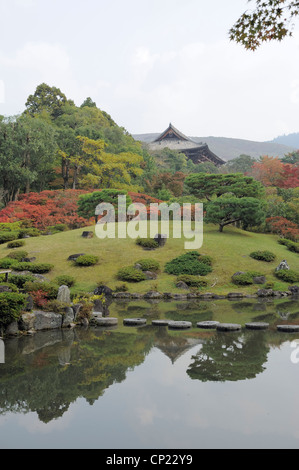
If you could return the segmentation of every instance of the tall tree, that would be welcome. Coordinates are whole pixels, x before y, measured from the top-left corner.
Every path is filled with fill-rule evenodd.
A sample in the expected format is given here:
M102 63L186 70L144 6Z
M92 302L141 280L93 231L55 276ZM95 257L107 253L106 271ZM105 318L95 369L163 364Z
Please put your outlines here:
M51 87L45 83L41 83L36 89L35 93L29 96L26 103L26 110L25 112L33 116L46 112L50 115L52 119L56 119L63 114L63 107L68 104L74 105L73 101L68 101L64 93L62 93L60 89L55 87Z
M209 201L216 197L220 197L225 194L230 194L238 198L247 197L260 197L265 193L262 185L251 177L245 176L241 174L208 174L200 173L190 175L186 178L185 183L186 193L195 196L200 200L205 199Z
M276 40L280 41L288 36L292 36L292 21L299 13L299 0L249 0L249 3L255 3L255 9L251 11L247 11L243 13L230 30L229 34L231 40L241 44L247 49L256 50L263 42Z

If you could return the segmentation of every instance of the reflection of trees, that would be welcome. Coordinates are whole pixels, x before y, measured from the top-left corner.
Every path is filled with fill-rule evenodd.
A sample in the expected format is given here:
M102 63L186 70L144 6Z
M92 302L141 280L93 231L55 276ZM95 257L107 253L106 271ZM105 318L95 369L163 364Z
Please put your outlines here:
M107 388L113 384L125 381L127 371L132 369L143 362L152 345L152 335L134 330L127 334L115 332L101 332L97 330L76 330L76 332L67 332L74 335L72 342L63 340L58 344L24 354L21 348L22 342L15 343L16 347L14 351L10 350L6 356L6 363L0 371L0 413L36 411L40 420L46 423L63 415L68 409L70 404L79 397L83 397L91 404L101 396ZM70 358L70 364L61 365L61 357Z
M265 369L263 366L267 360L267 355L270 350L266 342L265 333L260 331L236 333L217 333L203 345L201 349L196 355L192 357L193 361L187 372L191 379L196 379L204 382L211 381L236 381L254 378Z

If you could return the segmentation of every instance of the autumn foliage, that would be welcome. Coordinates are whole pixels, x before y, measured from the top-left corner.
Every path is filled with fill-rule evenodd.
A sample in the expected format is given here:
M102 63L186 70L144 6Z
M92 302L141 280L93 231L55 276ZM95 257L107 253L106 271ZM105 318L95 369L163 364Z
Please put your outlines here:
M284 238L286 238L295 241L299 240L299 229L297 224L292 222L287 219L283 217L270 217L272 218L267 218L266 221L268 228L271 232L279 235Z
M250 174L252 176L257 180L261 182L265 186L273 186L286 189L291 188L295 188L299 186L299 167L288 163L284 163L277 157L263 156L260 162L255 162L252 167Z

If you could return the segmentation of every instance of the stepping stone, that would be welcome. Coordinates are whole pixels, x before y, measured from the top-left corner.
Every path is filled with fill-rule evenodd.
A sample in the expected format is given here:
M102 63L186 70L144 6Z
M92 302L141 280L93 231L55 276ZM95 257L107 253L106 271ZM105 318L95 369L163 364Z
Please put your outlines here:
M197 325L198 328L207 329L215 329L219 323L220 322L214 321L204 321L202 322L198 322Z
M277 328L278 331L285 332L299 332L299 325L278 325Z
M135 326L144 325L148 322L147 321L146 319L137 318L133 318L131 319L125 319L123 320L123 324L126 326Z
M170 321L168 325L169 329L187 329L192 328L192 324L191 322L181 321Z
M105 327L110 326L114 326L118 324L118 320L117 318L107 317L103 317L103 318L99 316L95 316L94 319L96 322L98 326L101 326Z
M152 323L152 325L157 326L168 326L170 322L170 320L153 320Z
M234 324L224 323L222 324L218 324L216 328L219 331L236 331L241 330L241 325L237 324Z
M251 323L246 323L245 326L247 329L256 330L262 330L270 328L268 323L260 322L253 322Z

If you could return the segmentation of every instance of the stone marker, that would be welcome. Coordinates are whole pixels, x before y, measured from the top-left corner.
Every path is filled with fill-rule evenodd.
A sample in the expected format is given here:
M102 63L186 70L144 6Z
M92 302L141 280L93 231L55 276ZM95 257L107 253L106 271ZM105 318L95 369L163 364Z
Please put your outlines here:
M216 328L219 331L236 331L241 330L241 325L237 324L221 323L223 324L218 324Z
M130 319L125 319L123 320L123 324L126 326L135 326L144 325L148 322L147 321L146 319L136 318L132 318Z
M268 329L269 327L269 323L261 322L253 322L249 323L246 323L245 326L247 329L256 330L261 330Z
M198 322L197 325L198 328L207 329L215 329L220 322L214 321L205 321L201 322Z
M290 268L286 260L283 260L275 270L277 272L281 270L289 270Z
M157 326L168 326L168 325L170 322L170 320L166 320L167 319L163 320L154 320L152 321L152 325Z
M278 325L277 328L278 331L283 332L299 332L299 325Z
M191 322L183 321L170 321L168 325L169 329L187 329L192 328L192 324Z
M60 286L59 289L58 293L57 300L64 303L70 304L71 302L70 290L68 286L62 285L64 286Z
M119 325L118 324L118 318L106 317L94 316L93 318L98 326L106 327Z

